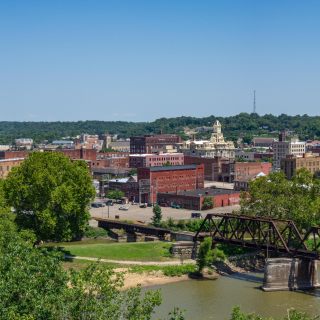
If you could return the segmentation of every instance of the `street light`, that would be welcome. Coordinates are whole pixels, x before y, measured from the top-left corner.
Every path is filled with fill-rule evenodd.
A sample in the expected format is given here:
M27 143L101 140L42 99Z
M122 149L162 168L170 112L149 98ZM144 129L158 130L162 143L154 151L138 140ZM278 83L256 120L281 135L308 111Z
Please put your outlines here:
M267 254L266 261L268 261L268 247L269 243L267 238ZM268 230L264 230L265 232L269 234L270 231L272 231L272 229L266 229Z

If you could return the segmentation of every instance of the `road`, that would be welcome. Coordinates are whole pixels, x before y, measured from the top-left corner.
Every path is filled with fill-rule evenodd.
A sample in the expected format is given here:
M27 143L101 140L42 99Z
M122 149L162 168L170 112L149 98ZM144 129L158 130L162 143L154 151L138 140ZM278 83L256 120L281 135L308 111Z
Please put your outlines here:
M132 219L142 221L151 221L151 217L153 216L152 207L141 208L137 205L133 205L129 204L124 206L130 207L128 211L123 211L119 210L120 204L115 204L109 207L109 218L115 218L115 215L119 215L119 219ZM187 219L191 218L191 212L200 212L195 210L183 209L176 209L169 207L161 207L162 210L163 220L167 220L169 216L175 219ZM209 210L202 211L202 217L209 213L230 213L234 210L237 211L241 210L239 205L233 205L235 206L220 207ZM94 217L108 217L108 206L101 208L90 208L90 215ZM96 199L96 202L100 202L100 200Z

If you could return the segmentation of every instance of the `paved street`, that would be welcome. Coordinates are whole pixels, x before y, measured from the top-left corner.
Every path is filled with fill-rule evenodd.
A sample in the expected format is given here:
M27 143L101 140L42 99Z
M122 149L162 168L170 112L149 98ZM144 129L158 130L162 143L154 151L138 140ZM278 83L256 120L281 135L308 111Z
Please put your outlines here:
M137 205L133 205L129 204L124 206L130 207L128 211L123 211L119 210L120 204L115 204L109 207L109 218L115 218L115 215L119 215L121 219L132 219L142 221L150 221L153 215L152 208L153 207L141 208ZM192 212L199 212L199 211L184 209L176 209L169 207L161 207L163 216L163 220L167 220L169 216L175 219L189 219ZM203 211L202 215L203 217L208 213L216 212L223 213L230 213L234 210L237 211L241 208L238 204L233 206L221 207ZM108 217L108 206L101 208L91 208L90 215L96 217ZM100 200L96 199L96 202L100 202Z

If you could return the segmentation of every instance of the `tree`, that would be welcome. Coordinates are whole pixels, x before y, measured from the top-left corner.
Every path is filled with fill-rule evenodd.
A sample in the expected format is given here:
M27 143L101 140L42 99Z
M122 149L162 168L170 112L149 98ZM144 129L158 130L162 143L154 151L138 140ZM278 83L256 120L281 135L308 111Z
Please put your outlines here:
M203 210L208 209L209 209L213 208L214 204L214 197L205 197L203 201L201 209Z
M246 135L242 137L242 139L243 143L247 143L249 145L251 142L253 138L253 136L251 135Z
M313 175L313 180L319 179L319 177L317 173L315 171Z
M162 167L163 166L171 166L171 164L169 160L167 162L163 163Z
M49 252L45 248L31 247L23 243L16 243L9 246L5 255L1 256L0 267L0 318L7 319L35 319L39 320L70 319L78 320L83 319L91 319L102 320L109 319L116 320L143 319L150 320L155 306L159 306L162 301L159 289L155 292L147 291L142 297L140 285L126 290L121 290L124 278L122 273L117 273L107 265L93 262L81 271L71 270L69 273L63 269L62 264L63 254L55 249ZM173 314L182 320L183 318L179 310L175 309Z
M82 234L90 217L88 210L90 202L93 200L96 194L86 162L81 160L77 160L73 163L64 155L53 152L32 152L27 159L22 162L20 166L14 167L3 184L3 190L4 196L8 205L13 207L15 211L15 221L19 231L32 232L35 240L34 244L47 240L52 239L59 241L68 241L78 235Z
M240 197L241 213L256 216L268 217L282 219L293 220L299 231L303 233L303 230L309 230L312 225L318 225L320 221L320 200L319 196L320 188L320 179L313 180L312 174L304 167L295 171L291 181L287 181L285 175L282 171L270 173L268 176L260 177L254 180L249 180L249 193L245 192L241 193Z
M158 226L162 219L162 213L161 208L158 204L153 207L153 212L154 214L152 218L150 219L152 220L154 225L157 226Z
M120 152L120 151L110 148L104 148L100 150L99 153L110 152Z
M319 316L314 317L310 317L307 313L301 312L299 312L295 309L292 308L286 311L289 312L281 319L286 320L314 320L319 319ZM254 312L246 315L240 311L241 307L242 306L234 306L232 314L230 320L264 320L260 316L256 316L255 317ZM273 318L267 318L269 319L264 319L267 320L277 320Z
M132 176L136 174L137 174L137 168L133 168L129 171L129 175Z
M118 200L124 197L125 195L125 193L118 189L117 189L113 191L112 190L108 190L107 194L107 198L110 199Z
M209 263L211 263L218 258L223 261L226 259L224 252L218 249L211 249L212 245L212 241L211 237L206 237L202 243L200 245L197 261L198 271L200 274L205 266L206 267Z

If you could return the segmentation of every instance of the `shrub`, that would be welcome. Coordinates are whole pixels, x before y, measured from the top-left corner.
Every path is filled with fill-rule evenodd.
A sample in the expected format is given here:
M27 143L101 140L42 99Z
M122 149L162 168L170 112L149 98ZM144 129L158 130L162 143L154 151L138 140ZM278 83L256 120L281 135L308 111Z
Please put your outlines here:
M169 228L171 228L175 227L174 220L172 217L168 217L167 221Z
M214 198L212 197L205 197L205 199L203 201L202 208L200 209L204 210L213 208L214 204Z
M87 226L84 233L84 236L90 238L95 239L93 238L102 237L108 237L109 235L109 231L104 229L104 228L95 227Z
M185 220L180 219L178 222L177 226L180 230L184 230L186 227Z

